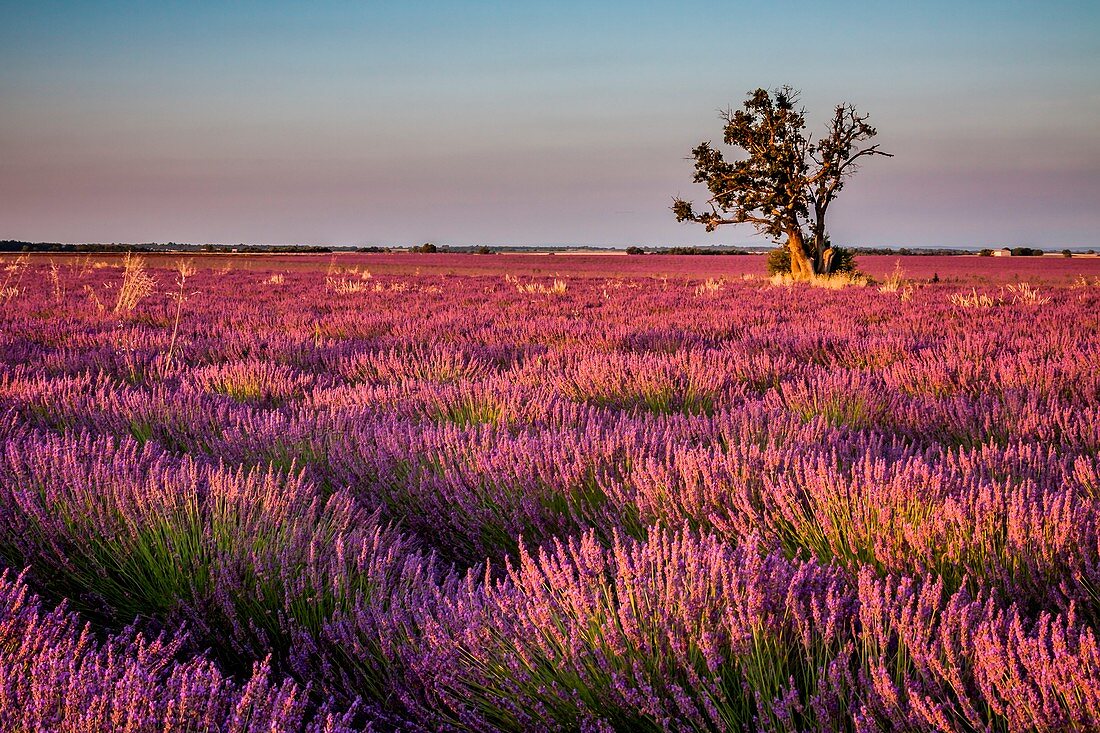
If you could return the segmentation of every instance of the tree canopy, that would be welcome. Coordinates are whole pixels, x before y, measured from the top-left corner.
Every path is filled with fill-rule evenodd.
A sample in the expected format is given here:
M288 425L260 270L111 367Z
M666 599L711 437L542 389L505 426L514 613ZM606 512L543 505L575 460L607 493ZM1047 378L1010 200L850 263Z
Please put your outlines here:
M889 156L876 144L864 146L878 131L851 104L838 104L822 138L816 140L806 132L805 110L799 105L799 92L786 85L770 92L762 88L750 93L740 109L724 111L724 143L743 151L739 160L729 160L707 140L692 150L695 165L694 182L705 184L710 192L706 210L697 211L691 202L677 197L672 208L678 221L700 222L711 232L721 225L747 223L777 242L784 237L791 256L791 274L800 279L833 272L836 266L834 251L827 245L826 215L829 207L864 158L876 155Z

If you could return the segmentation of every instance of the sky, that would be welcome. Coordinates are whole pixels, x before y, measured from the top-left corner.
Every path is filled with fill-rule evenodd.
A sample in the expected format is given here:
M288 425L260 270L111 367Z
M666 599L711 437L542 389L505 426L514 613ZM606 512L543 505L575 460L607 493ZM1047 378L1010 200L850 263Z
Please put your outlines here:
M673 196L705 200L704 187L692 183L691 148L702 140L722 141L719 110L740 104L751 89L789 84L801 90L812 131L820 128L836 102L849 102L871 115L881 146L896 157L870 159L829 211L833 242L861 246L1100 246L1100 2L787 2L415 2L0 2L0 238L71 242L306 243L328 245L489 244L762 245L747 224L707 233L697 225L676 223L669 209Z

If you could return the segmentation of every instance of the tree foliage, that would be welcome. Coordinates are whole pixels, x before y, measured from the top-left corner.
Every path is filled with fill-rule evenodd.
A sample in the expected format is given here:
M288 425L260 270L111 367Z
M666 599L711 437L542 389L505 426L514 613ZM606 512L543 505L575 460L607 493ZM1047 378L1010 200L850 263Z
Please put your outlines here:
M785 237L793 276L803 278L837 271L836 251L827 245L826 215L830 206L864 157L887 154L876 145L862 146L878 132L850 103L837 105L823 135L818 141L806 132L805 110L798 105L799 92L787 86L771 91L759 89L749 94L741 109L724 111L724 143L743 151L739 160L729 160L708 141L699 144L692 152L695 164L694 182L705 184L710 192L706 210L697 211L691 202L676 198L672 208L678 221L702 223L709 232L725 224L747 223L777 242Z

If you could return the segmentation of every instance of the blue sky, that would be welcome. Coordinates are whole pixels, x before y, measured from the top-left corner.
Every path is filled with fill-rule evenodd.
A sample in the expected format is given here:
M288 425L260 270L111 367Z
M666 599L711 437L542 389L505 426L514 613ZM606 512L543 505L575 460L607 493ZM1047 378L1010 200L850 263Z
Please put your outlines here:
M872 160L846 190L831 214L833 241L862 245L971 246L1001 245L1100 246L1100 47L1100 3L916 3L580 3L551 3L0 3L0 237L68 241L304 242L338 244L409 244L428 240L459 244L759 244L748 227L713 232L674 221L668 207L674 195L702 197L685 158L698 141L722 136L717 109L738 104L750 89L787 83L801 89L813 128L840 101L854 102L880 128L879 142L897 157Z

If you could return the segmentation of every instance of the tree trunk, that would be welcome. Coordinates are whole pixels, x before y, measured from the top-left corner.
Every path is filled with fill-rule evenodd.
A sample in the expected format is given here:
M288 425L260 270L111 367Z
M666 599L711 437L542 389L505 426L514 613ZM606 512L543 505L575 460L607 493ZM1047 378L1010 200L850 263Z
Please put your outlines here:
M804 239L800 229L790 229L788 233L788 240L787 244L790 255L791 275L794 280L802 281L812 279L814 275L814 265L806 252Z

